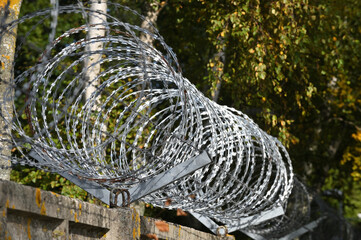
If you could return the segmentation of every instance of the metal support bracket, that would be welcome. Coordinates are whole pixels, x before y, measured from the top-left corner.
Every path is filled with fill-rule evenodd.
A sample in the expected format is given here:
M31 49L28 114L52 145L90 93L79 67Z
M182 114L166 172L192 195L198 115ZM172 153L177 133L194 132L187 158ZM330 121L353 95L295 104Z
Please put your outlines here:
M147 181L139 183L139 184L129 189L130 197L131 202L132 202L145 196L187 175L211 163L211 160L205 150L201 154L186 161L177 165L165 172L159 174L153 177Z
M238 226L236 227L228 227L227 226L228 232L233 232L239 230L244 226L245 227L249 225L256 225L268 220L279 216L284 214L284 209L281 207L283 206L279 206L275 208L274 209L262 212L257 216L252 216L243 218L239 220L238 221ZM211 219L208 217L199 214L194 212L190 212L194 217L215 234L217 234L217 230L218 230L220 226Z
M240 229L239 225L240 226L257 225L270 219L275 218L284 214L285 214L285 212L282 206L278 206L270 210L264 211L255 216L251 216L243 218L238 221L238 227L229 228L230 233L231 232L239 230Z
M212 232L215 234L217 234L217 230L219 227L220 226L211 219L210 218L197 213L190 211L191 215L192 215L200 222L205 226Z
M241 230L242 232L243 233L254 240L267 240L267 239L260 235L253 233Z
M156 191L169 184L185 176L190 174L199 169L211 163L211 160L205 150L201 154L175 166L167 171L154 176L148 180L140 183L127 190L129 192L130 196L129 202L133 202L151 193ZM110 191L101 185L95 182L84 179L81 179L64 171L62 171L57 173L59 174L83 189L106 204L111 205L114 201L116 194ZM29 155L40 162L45 163L43 156L38 155L35 151L31 151ZM123 206L127 204L124 199L117 199L116 204L118 206Z
M320 217L320 218L310 223L305 225L293 232L279 239L282 240L291 240L296 238L310 231L316 227L317 227L318 223L327 217ZM262 236L254 233L252 233L245 231L241 231L245 234L255 240L265 240L267 239Z
M279 239L282 240L289 240L294 239L310 231L311 231L318 226L319 222L320 222L326 218L325 216L321 217L316 220L309 223L305 225L293 232Z

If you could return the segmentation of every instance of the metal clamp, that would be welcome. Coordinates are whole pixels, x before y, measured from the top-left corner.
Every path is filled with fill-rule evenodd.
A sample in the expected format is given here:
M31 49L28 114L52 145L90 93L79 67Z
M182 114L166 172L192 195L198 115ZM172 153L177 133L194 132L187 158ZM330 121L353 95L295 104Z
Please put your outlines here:
M118 197L121 192L122 198L122 207L129 207L130 205L130 194L128 189L114 189L110 194L114 193L114 202L110 201L110 207L118 207ZM111 197L110 198L111 200Z

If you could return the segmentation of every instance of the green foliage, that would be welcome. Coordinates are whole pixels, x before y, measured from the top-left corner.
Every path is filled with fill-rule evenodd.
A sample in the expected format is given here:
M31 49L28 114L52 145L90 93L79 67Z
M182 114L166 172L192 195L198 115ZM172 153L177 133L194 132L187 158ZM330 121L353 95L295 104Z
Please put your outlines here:
M12 169L11 176L11 180L22 184L40 188L41 189L54 192L56 193L86 201L89 197L86 191L83 190L79 187L75 185L68 180L58 174L47 172L34 168L22 167L18 166Z
M347 209L353 209L353 215L347 210L350 217L361 211L361 207L351 208L351 202L360 200L356 193L360 187L360 142L357 137L361 127L361 80L360 56L361 52L361 2L356 0L349 0L345 2L320 0L316 1L299 0L267 1L248 0L236 1L215 1L191 0L179 2L170 2L159 18L158 26L167 43L175 49L184 70L184 74L201 90L210 97L217 87L221 85L219 102L236 108L251 116L264 130L277 137L288 147L296 173L318 191L327 187L344 189L347 196L345 202ZM341 174L332 174L337 170Z
M361 140L361 80L361 2L357 0L336 1L318 0L314 1L302 0L263 1L255 0L231 0L211 1L199 0L177 1L118 1L146 15L152 2L167 4L158 17L157 26L166 43L173 48L177 55L183 71L183 75L190 79L202 92L210 97L218 89L220 93L218 102L238 109L250 116L267 132L277 137L288 147L295 171L314 188L319 191L336 188L341 189L345 195L344 201L346 217L354 217L361 209L360 203ZM18 169L13 172L13 180L29 184L37 184L45 189L51 189L68 194L85 198L83 194L53 175L33 170ZM17 59L17 66L26 65L27 61L33 61L39 53L33 54L36 48L28 47L25 53ZM28 38L30 42L41 47L46 43L47 39L40 38L45 32L36 32ZM24 1L21 13L34 11L40 7L33 2ZM70 28L72 23L81 20L75 19L59 25L66 29ZM43 0L35 3L46 5L49 1ZM128 16L118 15L126 21ZM32 26L23 26L28 29Z

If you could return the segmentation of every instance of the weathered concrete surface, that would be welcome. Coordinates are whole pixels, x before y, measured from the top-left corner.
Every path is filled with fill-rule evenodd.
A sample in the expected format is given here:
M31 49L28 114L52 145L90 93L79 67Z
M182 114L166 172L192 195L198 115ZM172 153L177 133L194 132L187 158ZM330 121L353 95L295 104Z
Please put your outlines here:
M140 217L135 210L124 208L111 209L73 199L50 192L18 184L13 182L0 180L0 239L13 240L21 240L25 239L40 240L56 239L63 240L92 240L99 239L103 240L136 239L185 239L189 240L212 239L226 239L228 240L235 239L231 236L221 238L186 227L181 226L146 217Z

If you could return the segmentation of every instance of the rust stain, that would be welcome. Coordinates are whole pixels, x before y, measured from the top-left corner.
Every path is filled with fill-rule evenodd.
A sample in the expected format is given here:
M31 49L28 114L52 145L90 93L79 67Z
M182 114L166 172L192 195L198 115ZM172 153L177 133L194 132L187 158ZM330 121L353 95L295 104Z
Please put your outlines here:
M6 210L3 210L3 214L2 214L4 218L6 215Z
M59 196L59 194L52 192L51 193L51 194L57 197Z
M74 219L77 224L79 221L77 218L77 213L75 211L74 215Z
M137 239L140 238L140 217L138 213L135 209L136 208L133 208L132 215L132 223L134 220L133 231L133 239Z
M187 213L182 210L183 209L177 208L177 216L187 216Z
M181 233L181 226L179 226L178 236L180 239Z
M156 234L146 234L147 238L157 240L159 240Z
M138 212L136 212L136 216L137 228L138 231L136 232L138 233L137 237L139 238L141 233L140 232L140 214L139 216Z
M41 206L40 214L42 215L46 215L46 208L44 202L43 202Z
M133 239L136 239L136 230L137 229L133 228Z
M5 231L5 240L11 240L11 236L10 235L8 236L7 237L8 233L9 232Z
M9 199L7 199L6 203L5 207L6 205L6 208L9 208Z
M13 209L15 209L15 205L13 203L12 208Z
M32 239L30 229L31 218L28 218L27 225L27 229L28 239L31 240Z
M171 205L172 201L169 197L164 204L166 207Z
M39 208L41 208L41 192L39 188L36 188L36 196L35 197L36 203Z
M160 220L156 221L155 220L155 224L158 230L162 232L169 232L169 224L163 221L158 221Z
M83 204L79 203L79 216L81 216L82 205Z
M15 11L16 14L18 14L20 10L20 6L21 0L10 0L9 8ZM7 5L9 0L0 0L0 8L3 8Z
M6 55L2 55L2 57L7 59L9 61L10 60L10 56ZM1 1L0 0L0 2L1 2Z

